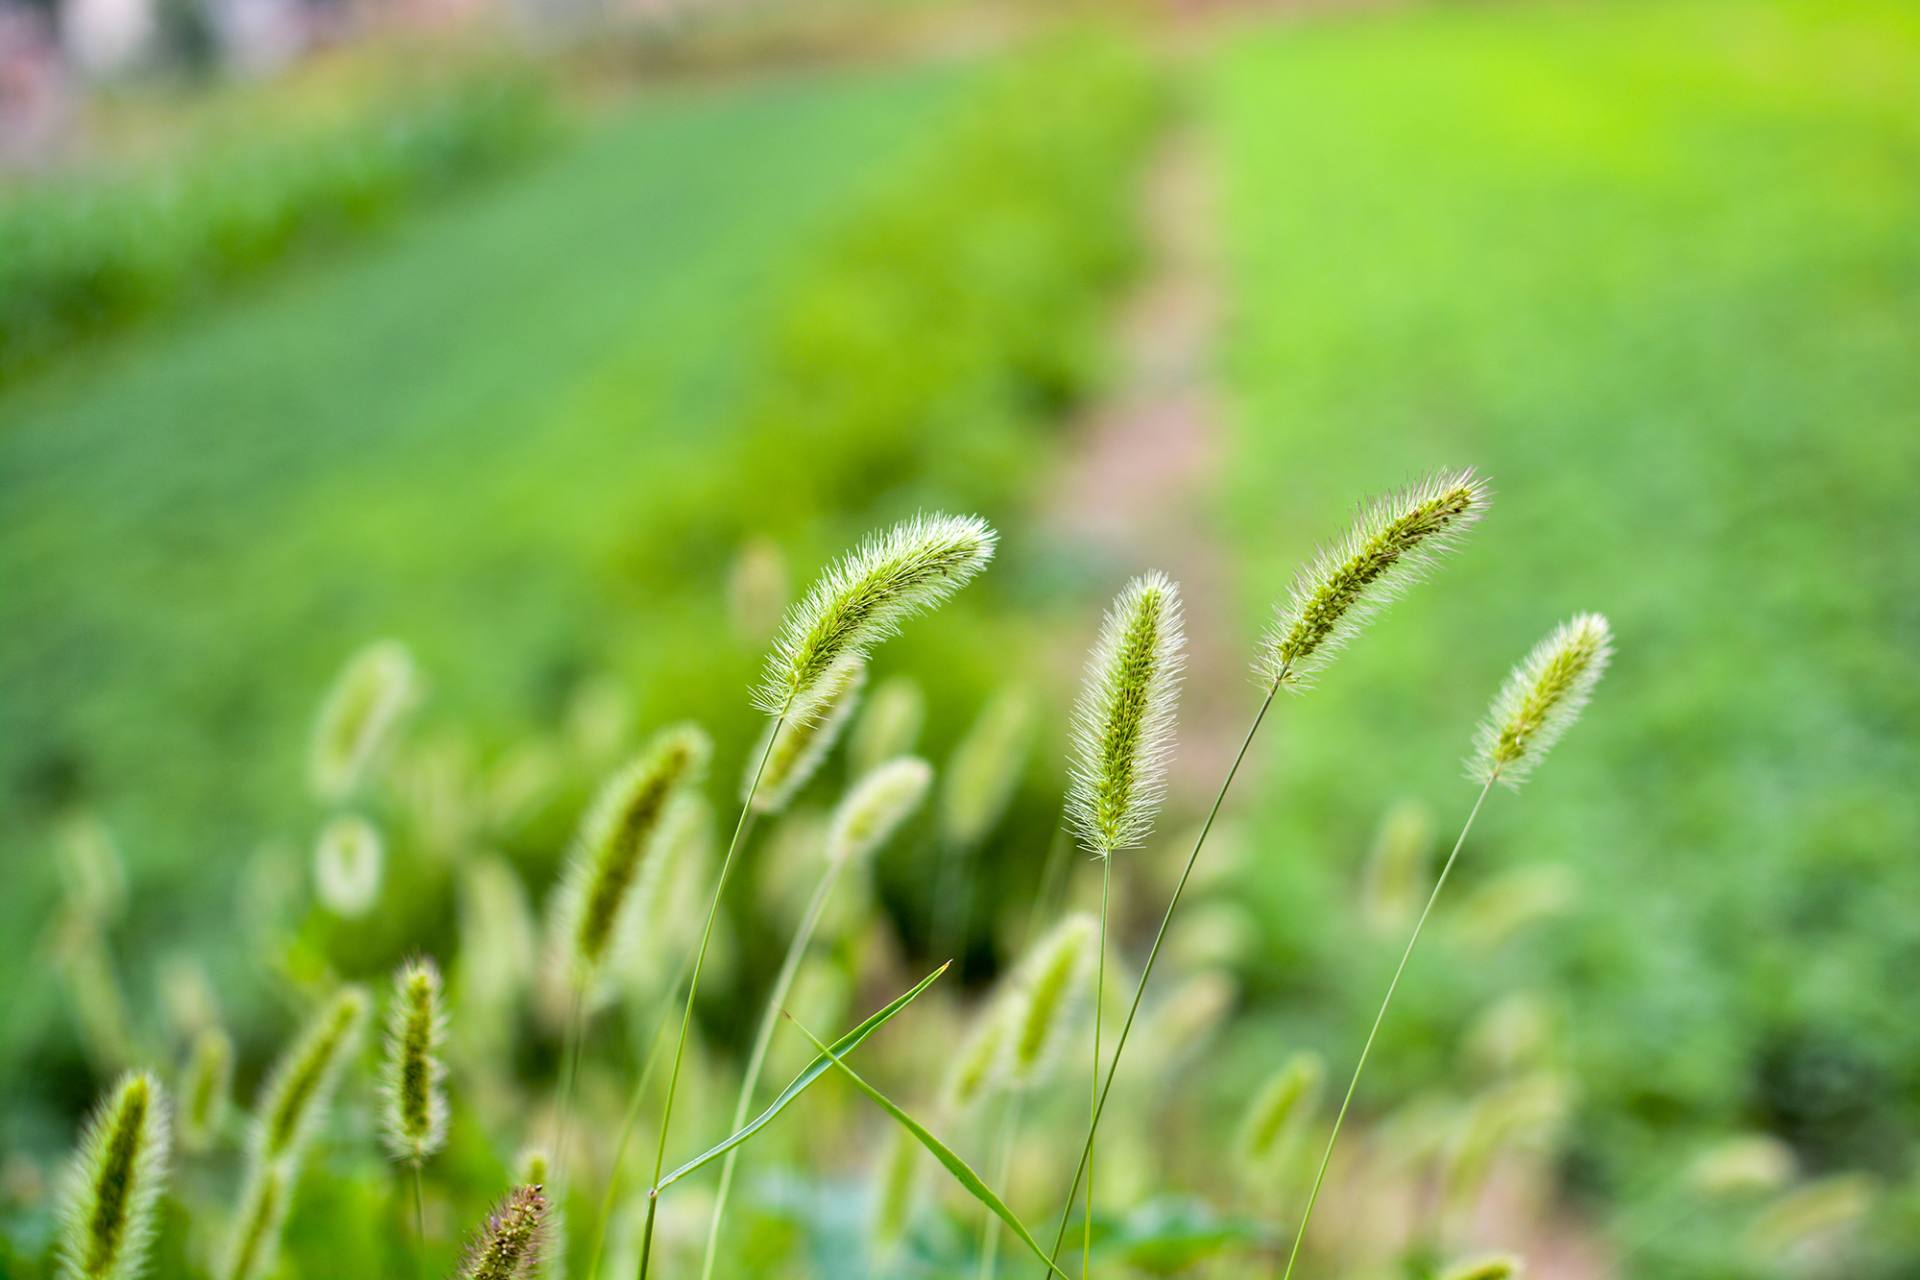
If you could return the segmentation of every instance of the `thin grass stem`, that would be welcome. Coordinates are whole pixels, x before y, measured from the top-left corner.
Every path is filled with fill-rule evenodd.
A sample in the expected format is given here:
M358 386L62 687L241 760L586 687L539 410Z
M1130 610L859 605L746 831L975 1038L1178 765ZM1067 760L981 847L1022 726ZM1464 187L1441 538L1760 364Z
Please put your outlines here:
M1395 993L1428 919L1497 776L1497 771L1483 785L1439 874L1423 909L1415 924L1362 1048L1331 1131L1298 1225L1283 1274L1283 1280L1290 1280L1314 1209L1325 1181L1333 1151L1362 1073Z
M1273 678L1210 808L1155 935L1116 1043L1068 1194L1049 1256L1050 1260L1057 1260L1089 1161L1096 1129L1111 1093L1118 1065L1173 918L1201 851L1234 780L1280 688L1282 679Z
M420 1280L424 1280L428 1272L426 1261L426 1246L424 1226L424 1197L421 1161L415 1160L413 1164L413 1194L415 1213L416 1237L416 1273Z
M741 806L741 812L720 867L691 973L664 1104L642 1235L638 1280L646 1280L649 1271L651 1248L656 1221L659 1193L673 1108L701 972L725 888L751 816L753 798L757 791L774 743L786 718L784 713L777 717Z
M1095 1178L1095 1157L1094 1134L1097 1123L1099 1100L1099 1076L1104 997L1104 978L1110 898L1112 855L1103 858L1100 924L1095 983L1093 1042L1089 1102L1089 1134L1087 1146L1081 1278L1085 1280L1090 1276L1091 1237Z

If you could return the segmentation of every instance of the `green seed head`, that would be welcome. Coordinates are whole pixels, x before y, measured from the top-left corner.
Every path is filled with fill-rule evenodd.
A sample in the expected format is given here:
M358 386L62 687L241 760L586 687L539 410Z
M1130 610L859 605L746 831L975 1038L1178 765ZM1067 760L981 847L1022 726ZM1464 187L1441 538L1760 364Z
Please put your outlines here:
M388 1016L386 1053L382 1079L383 1102L382 1129L388 1148L395 1158L418 1165L445 1145L448 1120L443 1054L446 1017L440 972L431 960L423 957L405 962L395 975L395 988Z
M1453 1264L1442 1273L1442 1280L1516 1280L1522 1273L1520 1260L1512 1255L1490 1255Z
M278 1160L255 1166L250 1170L243 1192L241 1204L220 1273L222 1280L257 1280L271 1273L278 1250L281 1231L291 1200L293 1174L292 1161Z
M827 675L814 716L783 719L765 731L774 737L769 750L765 734L748 759L740 788L743 803L752 789L751 804L758 813L782 812L824 761L858 703L867 678L863 664L853 660L837 667ZM757 769L759 786L753 787ZM764 770L759 766L764 753Z
M1032 698L1025 689L1005 688L993 697L951 753L947 766L939 813L942 835L949 844L961 850L971 849L990 834L1007 809L1027 759L1032 738L1035 715Z
M59 1198L59 1264L62 1280L132 1280L141 1273L152 1232L155 1206L166 1175L168 1128L164 1095L157 1081L147 1072L133 1072L122 1076L88 1119L61 1186Z
M843 661L864 659L878 643L896 633L903 621L938 606L985 568L994 554L996 535L980 518L937 514L917 516L871 537L826 570L787 617L769 655L765 675L754 697L755 706L771 716L809 719L817 714L829 673Z
M314 878L318 898L329 911L348 919L364 916L377 900L383 872L383 844L378 830L364 818L349 814L335 817L322 829L314 851Z
M1562 625L1534 648L1513 671L1482 724L1469 765L1471 777L1485 784L1497 780L1516 787L1526 779L1551 747L1577 719L1609 662L1613 651L1608 621L1599 614L1582 614Z
M324 1114L345 1065L358 1050L369 1004L364 990L348 986L335 994L320 1010L271 1070L257 1107L251 1151L256 1167L282 1161L296 1163Z
M865 708L852 729L848 745L849 768L856 777L886 761L913 752L921 733L925 715L925 695L917 683L906 676L893 676L878 683L866 700Z
M229 1102L233 1056L232 1042L226 1033L217 1026L205 1026L195 1034L185 1067L180 1087L179 1135L182 1147L192 1151L203 1151L212 1146L224 1122Z
M1005 1070L1008 1058L1005 1048L1015 1012L1016 992L1011 987L981 1008L959 1052L952 1060L941 1090L942 1110L955 1117L963 1116L1005 1081Z
M326 696L316 723L310 750L310 779L316 795L329 802L343 799L360 785L368 768L417 696L417 676L409 650L395 641L381 641L361 651L348 663Z
M1004 1071L1008 1084L1015 1089L1032 1089L1046 1082L1063 1046L1088 1008L1100 926L1090 914L1076 913L1068 916L1034 945L1016 973L1015 1002L1004 1049Z
M872 854L921 804L931 784L932 768L924 760L907 756L881 765L857 781L833 812L825 845L830 859L844 864L860 861Z
M1255 1097L1242 1123L1239 1144L1240 1157L1250 1169L1265 1166L1285 1150L1310 1116L1323 1076L1323 1065L1317 1053L1301 1052L1293 1055L1269 1078Z
M1067 808L1084 847L1102 858L1145 839L1164 794L1168 755L1171 750L1184 650L1180 599L1176 584L1156 571L1129 582L1106 615L1099 638L1089 658L1086 679L1073 718L1074 764Z
M1365 506L1341 541L1323 549L1296 578L1261 647L1255 668L1263 682L1300 690L1376 613L1413 583L1479 518L1491 499L1486 483L1468 470L1435 474L1411 488L1382 497Z
M497 1207L470 1246L459 1271L460 1280L526 1280L538 1270L545 1242L548 1204L540 1186L527 1185L516 1188Z

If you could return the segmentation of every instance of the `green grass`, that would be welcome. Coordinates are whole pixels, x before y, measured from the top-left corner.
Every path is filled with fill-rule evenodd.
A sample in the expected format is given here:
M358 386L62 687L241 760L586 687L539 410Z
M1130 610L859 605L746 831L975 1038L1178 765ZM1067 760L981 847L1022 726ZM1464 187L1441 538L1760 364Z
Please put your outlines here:
M1556 992L1570 1016L1569 1062L1585 1098L1563 1166L1574 1187L1608 1203L1630 1273L1646 1277L1767 1274L1727 1243L1745 1221L1688 1202L1674 1184L1695 1137L1733 1125L1768 1128L1793 1142L1806 1167L1908 1175L1920 1093L1920 1027L1895 996L1920 976L1920 687L1913 678L1920 568L1912 498L1920 472L1920 255L1913 174L1920 169L1920 17L1907 5L1693 3L1463 7L1288 27L1227 44L1211 68L1204 105L1224 172L1237 456L1229 528L1247 552L1246 609L1263 609L1311 538L1338 528L1347 497L1440 463L1481 465L1497 486L1493 512L1457 561L1390 615L1275 726L1260 819L1262 904L1278 913L1256 970L1345 1070L1394 955L1324 903L1351 899L1371 824L1395 795L1427 800L1448 832L1472 799L1457 765L1503 664L1576 609L1612 615L1620 657L1584 721L1521 796L1496 795L1462 866L1461 892L1502 868L1551 862L1576 868L1582 896L1569 918L1484 962L1436 938L1390 1022L1363 1105L1429 1081L1459 1087L1457 1031L1482 1000L1518 987ZM1853 1276L1910 1274L1915 1255L1889 1223Z
M228 906L216 888L252 847L302 809L304 725L343 655L372 635L400 635L417 649L443 708L450 703L484 727L552 717L570 685L588 670L643 668L648 655L649 583L634 574L627 532L684 469L723 453L739 387L780 292L837 216L895 179L915 139L942 116L964 75L926 70L785 80L731 93L686 93L625 113L519 180L414 222L362 255L325 263L56 371L0 403L0 673L0 767L12 816L0 840L11 883L0 923L25 937L47 902L46 820L73 804L104 812L138 870L143 897L124 948L133 955ZM56 987L42 982L8 1014L16 1047L47 1019ZM668 551L681 573L722 579L731 547L681 546ZM702 694L656 681L639 689L643 718ZM745 688L753 658L723 645L733 689ZM14 947L0 969L10 991L30 953ZM138 1000L151 984L130 974Z

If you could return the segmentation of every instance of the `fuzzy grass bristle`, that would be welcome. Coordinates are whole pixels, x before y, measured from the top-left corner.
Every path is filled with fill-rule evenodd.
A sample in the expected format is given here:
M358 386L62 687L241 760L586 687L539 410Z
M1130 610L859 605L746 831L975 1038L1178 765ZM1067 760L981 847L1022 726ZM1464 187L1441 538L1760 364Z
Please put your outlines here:
M556 901L554 940L575 983L590 988L607 967L611 954L634 933L630 926L657 885L657 853L665 834L674 830L673 811L702 777L711 749L706 733L689 723L664 729L641 753L603 786L583 823Z
M523 1185L510 1192L492 1213L468 1249L458 1273L460 1280L527 1280L539 1270L546 1240L548 1203L540 1186Z
M1073 912L1033 945L1016 972L1016 994L1004 1047L1004 1074L1009 1087L1025 1091L1046 1083L1064 1045L1089 1002L1099 936L1099 922L1090 914Z
M150 1073L132 1071L121 1077L89 1117L63 1180L59 1198L59 1273L63 1280L131 1280L141 1272L153 1232L155 1208L166 1174L169 1133L164 1092Z
M980 1010L958 1052L953 1058L942 1085L940 1102L943 1112L962 1117L1004 1082L1007 1059L1005 1048L1012 1025L1015 1001L1010 989L990 1001Z
M441 974L431 959L423 957L405 962L395 974L395 988L388 1016L386 1056L382 1080L383 1097L382 1132L394 1158L418 1165L439 1150L447 1140L448 1110L445 1087L447 1069L442 1058L446 1029L446 1015Z
M345 1065L357 1051L368 1010L368 997L360 987L346 987L337 992L320 1010L274 1066L263 1089L255 1118L252 1152L256 1166L297 1159L325 1112Z
M1292 1055L1265 1083L1255 1097L1243 1121L1238 1143L1239 1156L1250 1168L1266 1165L1278 1154L1284 1151L1310 1114L1324 1075L1324 1067L1319 1055L1304 1051Z
M568 1238L563 1195L555 1183L551 1156L544 1147L528 1147L519 1153L515 1162L518 1185L540 1187L550 1200L543 1221L545 1244L530 1274L533 1280L564 1280Z
M313 789L322 800L342 800L360 785L368 768L416 697L418 680L413 660L405 646L392 640L375 643L353 656L328 692L315 725L310 750L309 772Z
M1517 788L1582 712L1612 656L1611 630L1604 615L1580 614L1563 624L1536 646L1511 673L1479 730L1470 767L1470 776L1486 785L1498 780Z
M1343 538L1321 550L1296 577L1261 646L1256 669L1263 683L1302 689L1373 616L1414 582L1477 521L1491 500L1487 483L1470 469L1436 473L1409 488L1380 497L1364 506Z
M764 676L754 696L754 706L774 717L812 718L829 672L843 661L864 659L878 643L896 633L903 621L940 605L987 566L995 552L996 534L979 518L924 513L871 536L827 569L788 615L768 657Z
M825 677L814 715L806 717L788 718L768 726L754 752L750 753L741 784L741 798L760 814L783 811L826 758L858 704L867 679L865 667L859 660L841 663Z
M243 1190L241 1205L220 1273L222 1280L258 1280L271 1272L278 1251L280 1235L290 1205L293 1171L291 1161L281 1160L254 1167L249 1174Z
M218 1026L205 1026L195 1033L183 1072L180 1087L180 1107L177 1123L181 1147L191 1151L203 1151L212 1146L223 1126L229 1105L233 1059L233 1047L230 1037Z
M1086 849L1102 858L1138 844L1147 836L1164 793L1168 757L1171 750L1184 654L1181 601L1175 582L1153 571L1129 581L1109 609L1088 662L1085 682L1073 715L1072 730L1074 757L1068 803L1069 815Z
M879 847L921 804L932 783L932 767L925 761L912 756L886 762L858 780L836 807L829 825L826 846L829 859L845 864L861 861Z

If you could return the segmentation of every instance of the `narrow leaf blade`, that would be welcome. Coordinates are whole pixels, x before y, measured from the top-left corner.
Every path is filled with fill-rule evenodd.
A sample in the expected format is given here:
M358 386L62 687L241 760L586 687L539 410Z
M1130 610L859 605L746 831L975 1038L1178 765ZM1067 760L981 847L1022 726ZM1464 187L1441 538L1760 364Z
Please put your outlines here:
M661 1190L725 1155L748 1140L769 1123L833 1065L833 1055L850 1053L875 1031L913 1002L951 966L949 961L837 1040L831 1051L825 1051L797 1075L769 1106L738 1131L664 1176L658 1185Z

